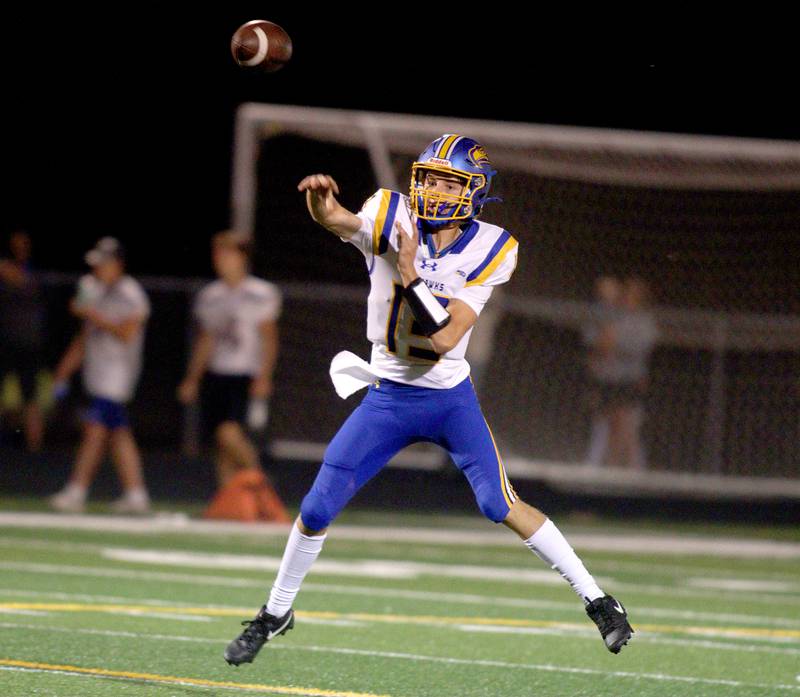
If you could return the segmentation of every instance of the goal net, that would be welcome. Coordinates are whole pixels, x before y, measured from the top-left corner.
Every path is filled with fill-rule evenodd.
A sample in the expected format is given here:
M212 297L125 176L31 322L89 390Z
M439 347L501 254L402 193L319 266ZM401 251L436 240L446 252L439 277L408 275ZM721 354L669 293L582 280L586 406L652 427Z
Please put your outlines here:
M295 186L306 173L327 172L340 183L342 204L354 211L379 186L407 192L411 163L430 141L446 132L467 134L484 144L498 173L493 190L504 202L487 205L482 217L511 231L520 242L519 264L511 281L494 295L475 332L470 355L484 410L509 468L518 475L546 475L555 481L606 481L620 485L713 487L737 477L746 489L755 476L762 494L785 495L800 480L800 272L797 261L800 232L800 143L601 130L245 103L237 115L232 197L232 225L253 234L257 243L256 272L283 285L286 295L280 375L271 415L276 444L287 455L315 458L361 396L338 400L326 374L331 356L344 348L369 357L365 333L367 276L359 253L314 225ZM640 357L628 355L628 369L640 372L623 387L611 385L597 363L632 344ZM636 296L629 306L598 299L603 277ZM435 466L440 456L421 451L406 457L410 464Z

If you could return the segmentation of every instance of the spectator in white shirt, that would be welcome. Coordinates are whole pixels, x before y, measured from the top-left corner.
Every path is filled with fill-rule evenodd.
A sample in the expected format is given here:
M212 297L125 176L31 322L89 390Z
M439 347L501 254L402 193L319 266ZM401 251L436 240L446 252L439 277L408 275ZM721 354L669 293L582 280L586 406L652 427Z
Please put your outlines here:
M84 388L91 401L84 417L84 433L70 478L64 489L50 498L51 505L58 510L68 512L83 512L88 489L109 446L124 492L111 506L114 511L120 513L145 513L149 511L149 496L145 487L139 451L131 430L126 405L132 398L141 370L145 325L150 313L150 303L140 284L125 272L124 250L115 238L103 237L85 257L93 272L80 278L77 293L70 306L71 312L84 323L70 344L56 369L54 377L56 397L63 396L67 392L70 376L82 366Z

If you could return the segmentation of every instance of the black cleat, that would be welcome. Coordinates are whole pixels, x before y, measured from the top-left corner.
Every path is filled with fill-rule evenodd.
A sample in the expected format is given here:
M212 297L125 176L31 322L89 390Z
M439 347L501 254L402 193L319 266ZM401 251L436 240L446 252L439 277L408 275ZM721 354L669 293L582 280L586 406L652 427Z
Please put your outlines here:
M284 634L294 626L294 614L292 608L282 617L278 618L268 613L265 606L263 606L254 619L242 621L242 625L248 625L246 629L235 639L229 643L224 653L225 660L231 665L237 666L242 663L252 662L262 646L276 636Z
M634 631L627 619L627 614L624 606L609 595L590 601L586 607L587 614L596 624L609 651L616 654L620 652L623 645L627 644Z

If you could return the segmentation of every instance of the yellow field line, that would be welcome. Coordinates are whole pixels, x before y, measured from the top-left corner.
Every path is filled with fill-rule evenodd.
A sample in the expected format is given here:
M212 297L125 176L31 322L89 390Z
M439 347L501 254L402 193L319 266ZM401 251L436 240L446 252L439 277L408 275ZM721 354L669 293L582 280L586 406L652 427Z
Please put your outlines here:
M169 676L156 674L109 670L101 668L89 668L67 665L50 664L8 659L0 659L0 666L4 666L44 671L54 671L105 677L120 678L170 684L191 685L201 687L212 687L264 692L270 692L274 694L293 695L307 697L391 697L387 695L379 695L368 693L270 685L253 683L239 683L227 681L215 681L197 678Z
M308 618L406 624L461 625L477 625L519 627L585 629L588 623L580 623L545 620L483 617L461 617L418 615L347 613L319 611L298 611L296 616ZM138 612L170 614L192 614L212 616L239 616L253 614L251 609L241 608L176 607L141 605L67 603L2 602L0 609L36 610L62 612L94 612L125 613ZM634 629L663 633L694 634L724 633L729 635L746 638L800 638L800 630L745 627L641 624L634 622Z
M0 609L34 609L58 612L95 612L118 613L145 612L149 613L172 614L219 616L229 616L250 615L254 614L251 608L176 607L157 605L96 604L84 603L40 603L4 602L0 604Z

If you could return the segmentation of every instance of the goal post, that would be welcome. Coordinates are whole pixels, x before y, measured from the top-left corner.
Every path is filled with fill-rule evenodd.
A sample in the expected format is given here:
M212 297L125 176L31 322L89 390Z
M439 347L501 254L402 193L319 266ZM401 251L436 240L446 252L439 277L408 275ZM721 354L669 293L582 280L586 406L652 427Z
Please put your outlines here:
M687 478L707 490L743 491L742 483L754 479L777 496L800 486L800 269L800 142L610 130L249 103L239 107L236 122L231 199L232 226L252 234L262 252L257 272L302 291L282 328L298 366L293 372L292 396L277 397L286 415L272 412L280 427L276 437L297 455L305 451L314 459L352 404L332 408L309 426L292 417L317 402L328 387L325 360L344 347L368 357L364 326L367 277L349 246L318 236L296 191L297 175L334 167L342 190L354 207L378 186L407 192L411 163L430 141L445 132L464 133L482 142L499 174L492 189L504 202L487 206L483 217L510 230L520 241L520 263L511 281L493 298L479 324L485 331L470 353L486 413L506 460L518 476L540 476L556 482L605 481L609 487L685 488ZM640 432L647 465L640 469L586 467L592 420L586 327L597 319L596 281L602 277L643 280L652 298L647 311L657 326L657 338L649 358Z
M492 163L542 175L575 180L689 189L800 190L800 143L768 140L530 124L255 103L243 103L236 112L231 203L233 227L253 232L256 185L256 163L260 141L281 133L293 133L320 140L364 147L368 152L380 187L397 188L397 175L391 164L391 153L415 156L436 136L446 132L468 133L491 149Z

